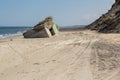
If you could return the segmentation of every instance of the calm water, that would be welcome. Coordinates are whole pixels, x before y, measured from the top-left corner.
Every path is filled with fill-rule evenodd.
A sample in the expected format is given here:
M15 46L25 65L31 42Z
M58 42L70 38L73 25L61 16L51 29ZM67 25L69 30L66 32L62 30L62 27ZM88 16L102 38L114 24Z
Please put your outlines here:
M31 27L4 27L0 26L0 38L3 38L11 36L20 35L28 29Z

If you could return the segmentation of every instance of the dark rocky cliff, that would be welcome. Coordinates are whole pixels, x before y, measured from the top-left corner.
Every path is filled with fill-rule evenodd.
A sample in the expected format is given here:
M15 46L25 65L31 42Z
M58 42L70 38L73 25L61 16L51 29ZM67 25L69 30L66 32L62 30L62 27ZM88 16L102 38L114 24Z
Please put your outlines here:
M115 2L112 6L112 7L107 13L103 15L98 19L94 22L87 26L87 28L92 29L90 30L95 30L99 32L108 33L120 33L120 0L115 0Z

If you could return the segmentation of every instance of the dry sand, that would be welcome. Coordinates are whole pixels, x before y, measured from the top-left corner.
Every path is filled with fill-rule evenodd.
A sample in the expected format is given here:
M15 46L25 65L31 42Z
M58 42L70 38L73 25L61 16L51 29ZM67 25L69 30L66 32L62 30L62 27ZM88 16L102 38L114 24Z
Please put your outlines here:
M91 31L86 30L82 31L78 31L60 32L59 35L51 38L25 39L21 36L4 39L0 39L0 80L120 80L120 34L101 34Z

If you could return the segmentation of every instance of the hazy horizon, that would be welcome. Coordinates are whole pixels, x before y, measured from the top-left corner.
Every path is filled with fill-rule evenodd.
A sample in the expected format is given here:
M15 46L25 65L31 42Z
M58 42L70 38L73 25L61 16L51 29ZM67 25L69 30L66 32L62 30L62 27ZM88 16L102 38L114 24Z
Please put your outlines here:
M61 28L68 28L71 27L69 28L76 27L81 27L82 29L83 26L87 26L85 25L71 25L67 26L58 26ZM31 28L35 26L0 26L1 27L26 27Z

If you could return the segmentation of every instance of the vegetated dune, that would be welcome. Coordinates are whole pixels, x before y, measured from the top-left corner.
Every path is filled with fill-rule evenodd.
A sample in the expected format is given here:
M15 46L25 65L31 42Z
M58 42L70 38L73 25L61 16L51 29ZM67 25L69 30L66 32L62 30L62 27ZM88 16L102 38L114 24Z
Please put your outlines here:
M115 2L110 10L105 14L104 14L98 19L94 22L87 26L89 29L93 30L97 30L98 32L109 33L120 33L120 0L115 0Z
M84 30L82 31L71 31L67 32L67 31L60 32L58 36L55 36L51 38L41 38L29 39L25 39L21 36L5 39L0 40L0 80L120 80L120 35L118 34L100 34L92 31Z

